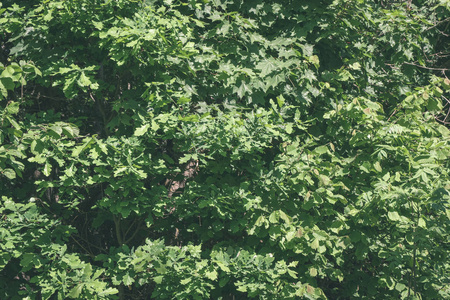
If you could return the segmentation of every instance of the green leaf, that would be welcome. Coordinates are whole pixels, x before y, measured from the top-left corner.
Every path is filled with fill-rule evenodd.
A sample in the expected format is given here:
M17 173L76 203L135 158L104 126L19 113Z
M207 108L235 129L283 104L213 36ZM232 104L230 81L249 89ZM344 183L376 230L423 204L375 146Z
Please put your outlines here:
M163 276L161 275L159 276L157 276L153 277L153 281L157 284L161 284L163 279Z
M289 123L285 125L285 129L287 134L291 134L293 131L293 125L290 123Z
M8 96L8 92L2 81L1 77L0 80L0 93L1 91L0 97L1 95L0 99L5 98Z
M46 176L50 176L52 170L52 166L51 165L47 160L44 166L43 173Z
M419 218L418 222L418 226L422 228L426 228L427 226L426 227L426 222L423 218Z
M3 89L6 94L4 94L4 97L8 96L7 95L7 90L14 90L15 86L13 79L9 77L1 77L0 79L0 83L3 88Z
M71 289L70 294L69 292L68 297L76 299L80 297L82 291L85 284L86 283L79 283L79 284L75 286L75 287Z
M81 87L88 87L93 83L89 80L91 79L87 76L86 76L84 72L81 72L79 79L77 80L77 84Z
M272 223L278 223L279 215L279 211L275 211L271 213L269 217L269 222Z
M135 280L130 276L128 275L130 274L125 274L123 277L122 282L123 282L125 286L130 286Z
M79 135L79 129L77 127L73 127L69 125L70 126L64 126L62 127L63 133L67 136L71 138L75 137Z
M314 249L318 249L319 247L319 241L318 239L314 239L312 243L310 245L311 248Z
M283 95L281 95L276 98L277 99L277 103L280 108L283 107L284 103L285 105L285 97L284 99Z
M219 282L219 287L223 287L229 282L230 278L231 277L226 276L222 278L221 278Z
M33 262L35 255L31 253L25 253L22 258L20 262L20 265L24 267L24 268L28 270L32 268L33 264Z
M148 130L150 128L150 124L146 124L142 126L138 128L137 127L134 133L134 136L141 136L145 134Z
M305 45L301 45L302 51L303 49L303 56L305 57L309 57L313 55L313 48L314 46L310 44L303 44Z
M400 219L400 218L399 214L395 211L391 212L392 211L388 212L388 218L392 221L399 221Z
M275 60L271 59L267 59L265 60L260 62L256 65L256 69L257 69L261 71L260 74L261 77L264 77L272 72L278 68L275 62Z
M177 104L181 104L179 105L188 103L192 100L189 98L185 97L181 97L177 100Z
M37 154L42 153L43 149L44 151L44 146L41 140L33 140L30 146L31 151L33 154Z
M10 102L6 108L7 112L12 115L15 114L17 114L19 111L19 105L21 105L17 102Z
M291 219L286 213L281 210L279 210L279 215L282 220L286 222L285 223L289 225L290 223L291 225Z
M238 287L237 290L237 291L244 292L244 293L247 292L247 285L242 285Z
M276 75L267 78L266 83L265 89L266 91L270 88L272 87L273 88L277 87L278 85L279 84L284 81L285 77L281 74L280 73L278 74L274 74Z
M13 169L7 168L8 169L3 169L1 172L2 176L3 175L9 179L11 179L11 180L16 178L16 173Z
M316 153L320 155L328 152L328 150L327 146L320 146L314 149L315 154Z
M229 266L227 266L221 262L217 262L217 264L222 271L229 273L230 271L231 270L227 267Z
M92 23L97 30L102 30L103 28L103 24L102 22L92 21Z
M355 62L355 63L349 65L349 68L353 70L360 70L361 68L361 64L359 62Z
M323 185L329 185L331 181L331 180L328 176L321 174L320 173L319 178L320 180Z
M306 71L305 69L303 76L301 77L307 79L310 83L317 80L317 79L314 72L311 70L307 69Z
M446 78L445 78L443 82L443 87L448 90L450 90L450 79Z
M21 128L20 126L14 118L7 115L6 118L10 123L16 130L20 130Z
M113 295L118 293L118 289L114 288L110 288L112 287L108 288L99 292L98 295L98 296L102 297L104 296Z
M195 160L198 159L196 154L187 154L185 155L179 159L179 163L182 164L183 164L191 160L191 159Z
M259 216L255 223L256 224L254 225L258 227L263 225L265 221L265 217L262 215L260 216Z
M209 279L213 281L214 281L218 278L218 274L216 270L214 270L210 272L208 271L206 271L205 276Z
M90 136L89 138L85 138L84 141L85 141L84 144L80 145L81 146L76 146L72 152L72 156L74 157L78 157L83 151L87 149L92 142L93 140Z
M308 56L308 61L312 63L313 63L316 68L319 68L320 64L319 57L317 55L313 55L309 57Z
M374 169L378 172L382 172L382 169L380 164L378 161L374 163Z
M245 81L241 81L241 83L239 87L236 90L237 95L241 98L245 96L246 95L251 93L251 89L250 85L246 82Z
M57 125L54 125L49 128L49 129L53 131L53 132L57 134L58 137L60 137L63 131L62 127L61 127Z

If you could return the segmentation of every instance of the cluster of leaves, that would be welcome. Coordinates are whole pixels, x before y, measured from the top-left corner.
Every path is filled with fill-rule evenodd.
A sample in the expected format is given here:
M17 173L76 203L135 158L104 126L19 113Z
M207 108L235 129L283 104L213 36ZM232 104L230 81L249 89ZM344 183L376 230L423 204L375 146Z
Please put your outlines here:
M0 260L0 299L86 298L91 299L194 299L217 298L305 299L374 298L432 299L449 297L450 134L447 128L450 84L445 58L449 49L444 45L450 8L447 1L368 1L352 0L318 1L206 0L202 1L116 0L18 1L5 0L0 7L1 40L0 67Z

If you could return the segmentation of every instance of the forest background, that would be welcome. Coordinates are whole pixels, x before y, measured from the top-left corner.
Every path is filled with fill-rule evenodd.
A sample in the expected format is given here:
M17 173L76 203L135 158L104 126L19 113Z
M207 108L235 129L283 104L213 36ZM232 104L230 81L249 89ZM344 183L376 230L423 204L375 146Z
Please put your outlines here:
M134 0L66 0L62 1L2 0L0 7L0 299L303 299L441 299L450 298L449 231L450 206L449 71L450 0L367 1L357 0L245 0Z

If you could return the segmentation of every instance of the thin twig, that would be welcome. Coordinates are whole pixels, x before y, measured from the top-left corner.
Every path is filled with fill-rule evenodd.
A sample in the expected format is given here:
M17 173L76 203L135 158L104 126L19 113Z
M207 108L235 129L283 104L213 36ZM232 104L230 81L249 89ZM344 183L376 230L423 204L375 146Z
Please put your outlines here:
M72 236L71 237L79 246L80 247L85 251L85 253L91 257L95 257L96 256L84 247Z
M107 253L104 248L98 246L94 244L93 244L87 240L80 236L76 234L74 234L77 238L88 244L93 247L97 248L99 250L104 253ZM71 237L76 241L72 236Z
M121 246L123 245L122 234L120 226L120 216L118 216L114 215L113 220L115 224L115 228L117 240L119 245Z
M443 96L442 97L448 102L446 103L450 103L450 100Z
M450 17L448 18L447 18L438 22L434 25L430 27L425 30L426 31L430 30L434 28L442 23L449 21L450 21Z
M449 117L450 113L450 107L447 111L447 113L444 119L442 120L438 119L437 117L436 120L445 124L447 124L450 122L446 122L448 117ZM447 102L445 106L444 107L448 104L450 103L449 99L445 98L447 97L442 96L442 99L443 97L446 101Z
M397 109L394 109L393 113L390 115L387 121L389 122L391 118L397 111Z
M141 228L142 222L139 222L136 229L130 238L127 239L124 243L124 244L128 244L130 241L134 239L134 238L140 230Z
M450 69L446 68L435 68L423 66L417 64L406 62L402 63L405 64L410 65L425 69L429 70L442 71L449 71Z
M127 230L124 235L126 237L131 229L132 229L133 226L137 220L137 218L135 218L131 224L130 224L128 229Z

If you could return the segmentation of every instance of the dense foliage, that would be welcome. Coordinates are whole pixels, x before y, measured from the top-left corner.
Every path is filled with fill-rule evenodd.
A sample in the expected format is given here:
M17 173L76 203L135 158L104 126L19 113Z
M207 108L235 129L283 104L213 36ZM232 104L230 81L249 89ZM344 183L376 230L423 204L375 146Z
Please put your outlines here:
M450 1L274 0L208 0L198 1L120 0L4 1L0 2L0 299L247 299L351 299L442 299L450 297L449 281L450 177L449 90Z

